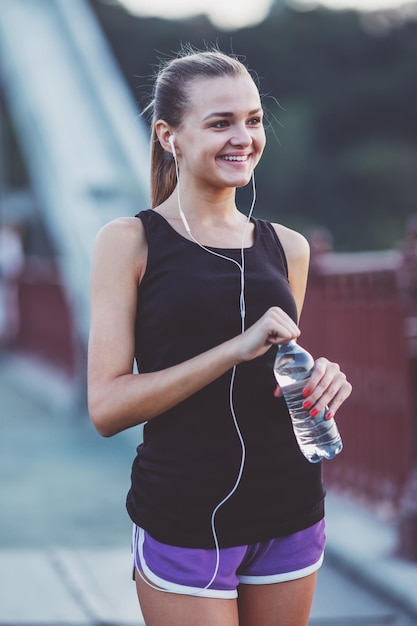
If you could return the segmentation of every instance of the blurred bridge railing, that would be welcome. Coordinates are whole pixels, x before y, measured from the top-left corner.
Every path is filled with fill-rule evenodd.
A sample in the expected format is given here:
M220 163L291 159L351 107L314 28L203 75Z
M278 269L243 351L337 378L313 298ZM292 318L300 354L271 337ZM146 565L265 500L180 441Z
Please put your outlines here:
M299 341L316 356L324 355L339 363L353 385L352 395L336 415L344 443L344 449L341 455L325 465L326 482L374 503L390 505L394 510L400 504L409 483L416 459L416 376L413 331L415 316L403 254L397 251L372 253L344 254L325 253L315 256L313 250L310 279L301 322L302 335Z
M20 274L18 282L19 315L18 324L18 332L12 344L13 350L33 359L40 365L44 364L53 369L60 375L75 381L84 375L84 368L80 362L78 341L71 307L57 266L50 262L40 259L28 259L23 270Z

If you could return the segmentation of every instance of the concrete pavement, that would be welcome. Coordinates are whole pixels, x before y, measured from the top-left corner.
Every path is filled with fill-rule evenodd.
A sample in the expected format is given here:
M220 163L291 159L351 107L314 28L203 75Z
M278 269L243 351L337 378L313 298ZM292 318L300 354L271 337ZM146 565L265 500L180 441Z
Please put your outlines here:
M22 550L4 550L0 551L0 626L95 626L99 625L136 626L144 624L135 593L135 585L129 578L131 574L130 555L128 550L118 549L102 549L68 550L64 549Z
M381 519L354 501L331 492L327 498L327 532L328 536L327 559L371 589L375 590L390 601L397 604L412 615L417 625L417 562L408 561L398 555L398 532L394 525Z

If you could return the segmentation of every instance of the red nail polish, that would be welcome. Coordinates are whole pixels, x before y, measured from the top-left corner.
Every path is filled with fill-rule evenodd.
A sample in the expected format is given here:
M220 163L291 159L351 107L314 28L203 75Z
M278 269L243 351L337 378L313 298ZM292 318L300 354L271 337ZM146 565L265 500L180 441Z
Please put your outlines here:
M311 391L309 388L307 388L303 390L302 395L304 397L306 397L310 395Z
M310 411L310 416L313 418L317 417L318 413L319 413L317 409L315 408Z
M311 407L311 402L307 400L306 399L303 403L303 408L307 410L308 409Z
M331 420L333 417L332 413L329 410L326 415L326 420Z

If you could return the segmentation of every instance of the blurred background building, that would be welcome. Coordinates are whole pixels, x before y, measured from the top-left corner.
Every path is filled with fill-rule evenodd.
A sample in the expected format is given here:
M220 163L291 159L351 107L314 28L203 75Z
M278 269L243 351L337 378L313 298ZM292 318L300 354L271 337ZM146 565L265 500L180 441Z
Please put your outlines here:
M257 175L258 195L257 216L285 223L309 236L312 249L311 277L301 326L303 343L316 355L323 354L339 362L353 384L354 392L338 418L345 445L344 453L325 467L328 483L389 519L398 529L398 550L407 558L417 560L417 395L417 252L415 215L417 211L417 4L366 14L274 2L264 20L233 30L214 26L205 15L178 20L133 15L117 0L0 0L0 342L4 363L16 355L65 380L73 402L85 407L85 361L88 330L88 290L90 259L94 238L100 226L119 215L131 215L148 206L148 123L139 113L149 101L150 78L156 65L186 41L201 49L208 41L244 57L249 67L256 69L268 116L268 145ZM250 206L245 189L239 192L240 207Z
M79 0L69 2L57 0L5 1L0 6L1 147L0 206L0 222L4 236L0 241L11 250L1 255L3 292L3 344L28 352L63 370L71 377L84 376L85 347L88 333L88 290L90 257L94 238L101 225L120 215L128 215L147 203L148 163L148 140L146 131L100 27L86 2ZM11 282L18 282L19 302L11 304ZM24 259L15 260L13 270L5 257L14 256L19 245Z

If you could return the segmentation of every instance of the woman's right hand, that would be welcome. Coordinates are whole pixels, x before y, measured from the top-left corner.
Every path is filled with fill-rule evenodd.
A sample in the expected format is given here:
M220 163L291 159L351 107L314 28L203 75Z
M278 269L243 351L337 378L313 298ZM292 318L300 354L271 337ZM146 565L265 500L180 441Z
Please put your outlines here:
M299 337L300 331L296 323L290 318L288 314L279 307L270 307L262 317L243 333L240 337L235 339L239 345L239 361L248 361L254 359L263 354L273 345L278 345Z

